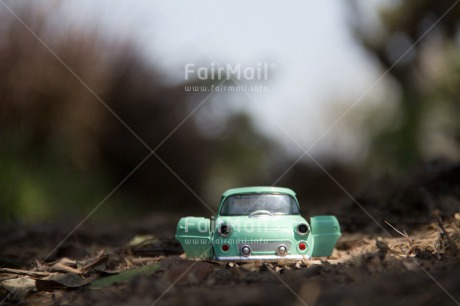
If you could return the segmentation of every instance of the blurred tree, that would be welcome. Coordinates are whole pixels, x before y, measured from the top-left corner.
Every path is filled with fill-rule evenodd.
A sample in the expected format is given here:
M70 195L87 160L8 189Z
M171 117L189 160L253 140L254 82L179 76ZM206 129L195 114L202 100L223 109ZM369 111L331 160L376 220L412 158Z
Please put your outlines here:
M257 185L269 185L274 181L270 174L275 165L274 160L277 148L273 142L256 130L249 116L244 113L236 113L227 118L223 129L211 139L213 146L211 147L212 157L209 161L208 176L207 186L208 190L207 194L210 195L217 190L221 192L227 189L240 186ZM217 205L217 200L213 202Z
M122 116L125 123L132 129L153 149L159 147L156 152L162 161L153 156L127 181L124 188L128 189L131 200L137 199L143 209L172 209L179 206L186 211L196 211L204 208L197 198L189 191L188 187L199 194L203 187L209 155L209 142L200 135L193 119L188 120L181 124L190 111L188 107L188 103L194 103L184 90L184 85L172 86L162 85L158 77L151 67L146 67L140 57L125 56L117 62L118 72L113 76L110 89L104 95L114 111ZM111 121L101 139L101 147L102 159L115 181L120 181L140 163L149 153L145 146L138 141L125 127L117 122ZM170 136L176 127L180 127ZM187 187L182 184L180 180L186 183Z
M4 214L13 213L30 217L41 217L53 215L60 206L65 206L68 213L81 211L82 207L94 203L95 199L102 195L102 190L106 188L104 175L92 169L94 162L98 159L94 134L98 131L103 117L103 109L94 102L92 97L58 61L6 10L1 10L0 15L0 88L0 204ZM51 45L68 63L78 74L85 78L90 75L89 81L103 77L106 72L106 67L101 60L101 55L94 51L91 39L72 33L76 35L63 36L60 44ZM45 39L53 35L47 30L46 15L51 13L57 8L49 5L32 7L21 6L14 2L13 6L34 32ZM75 56L80 54L86 56L84 62ZM97 91L102 85L92 84ZM73 47L67 45L71 38ZM98 46L105 45L100 40Z
M66 214L71 216L85 213L96 205L151 152L129 131L19 22L5 9L0 14L0 216L11 214L28 218L44 218ZM164 83L158 69L145 61L130 40L113 41L106 39L88 25L68 26L58 4L43 2L27 5L15 2L9 4L18 15L120 118L153 149L158 148L156 152L162 161L152 155L115 193L101 211L106 214L116 208L122 217L131 212L144 214L161 210L171 211L180 208L180 213L204 211L204 207L188 188L199 194L215 177L229 176L235 184L259 177L266 171L265 157L271 154L269 141L256 132L247 116L239 115L221 122L225 136L211 138L202 136L193 117L183 122L192 109L205 98L208 92L190 94L183 89L186 84L174 85ZM52 25L56 20L60 25L59 29Z
M397 90L400 94L397 109L392 119L381 129L376 130L371 136L370 163L381 169L399 171L406 169L423 159L441 155L459 158L458 138L460 131L460 123L458 119L460 104L459 97L460 91L459 82L459 45L460 29L458 21L460 17L460 5L452 6L456 1L446 1L438 2L426 0L420 1L403 0L382 9L380 13L381 27L378 32L370 30L363 19L354 18L354 29L359 42L380 65L382 71L389 71L389 75L396 81Z

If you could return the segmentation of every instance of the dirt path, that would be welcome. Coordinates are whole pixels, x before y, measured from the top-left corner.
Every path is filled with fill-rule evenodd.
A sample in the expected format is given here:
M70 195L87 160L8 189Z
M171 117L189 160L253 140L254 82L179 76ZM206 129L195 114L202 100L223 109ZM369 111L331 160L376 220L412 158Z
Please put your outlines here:
M46 261L36 259L45 257L43 239L51 244L58 239L55 228L40 227L26 228L11 227L2 229L2 258L0 297L4 304L13 303L20 305L166 305L360 305L456 305L460 299L458 275L460 275L460 213L443 220L442 225L435 223L426 224L405 237L388 226L394 237L380 237L376 234L344 233L331 257L305 261L272 263L268 262L232 263L185 260L179 245L173 239L157 237L172 237L175 224L166 222L162 224L149 222L143 225L104 227L103 231L94 230L94 225L82 229L79 234L63 245Z

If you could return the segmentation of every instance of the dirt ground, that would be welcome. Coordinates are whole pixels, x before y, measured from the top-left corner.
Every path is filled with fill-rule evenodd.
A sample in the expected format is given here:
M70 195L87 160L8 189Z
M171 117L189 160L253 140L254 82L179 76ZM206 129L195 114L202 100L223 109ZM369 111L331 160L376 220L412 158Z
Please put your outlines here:
M57 223L33 225L17 224L4 224L0 226L0 300L2 304L31 305L343 305L460 305L460 214L459 179L460 167L456 165L409 175L397 182L380 182L379 188L370 188L335 211L341 223L343 234L331 257L302 261L280 262L252 262L248 263L197 261L185 259L180 245L173 239L177 218L166 215L157 215L126 223L108 224L86 223L52 253L48 254L71 229L74 223L68 220Z

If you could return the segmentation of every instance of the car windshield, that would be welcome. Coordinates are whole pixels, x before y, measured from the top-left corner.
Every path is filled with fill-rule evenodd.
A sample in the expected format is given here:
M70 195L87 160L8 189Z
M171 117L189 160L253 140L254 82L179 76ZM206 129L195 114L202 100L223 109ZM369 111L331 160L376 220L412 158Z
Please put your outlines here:
M299 210L296 201L292 196L285 194L241 194L239 195L234 195L227 197L221 208L220 215L225 216L248 215L256 211L264 210L274 214L299 214Z

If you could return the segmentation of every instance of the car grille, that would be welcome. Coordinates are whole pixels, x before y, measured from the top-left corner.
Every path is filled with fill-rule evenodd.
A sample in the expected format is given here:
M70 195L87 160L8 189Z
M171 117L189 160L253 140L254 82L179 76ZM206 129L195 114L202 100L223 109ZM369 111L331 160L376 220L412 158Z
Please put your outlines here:
M238 248L240 251L243 246L247 245L250 247L252 252L276 252L279 246L281 245L285 245L289 251L291 243L290 241L259 241L255 242L241 243L238 244Z

